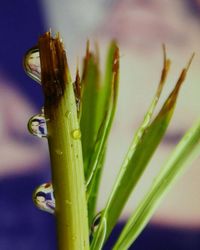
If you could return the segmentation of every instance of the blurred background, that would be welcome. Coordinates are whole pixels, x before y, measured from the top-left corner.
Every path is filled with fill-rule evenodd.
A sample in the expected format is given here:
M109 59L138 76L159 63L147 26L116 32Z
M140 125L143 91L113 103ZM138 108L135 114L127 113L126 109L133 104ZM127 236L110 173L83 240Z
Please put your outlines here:
M0 250L22 250L26 249L49 250L56 250L54 220L52 215L37 210L32 203L32 191L41 183L51 181L46 140L31 136L27 129L27 122L30 117L41 112L43 101L41 87L24 73L22 63L24 53L36 44L39 36L50 29L54 32L59 31L63 39L67 52L69 64L73 75L78 58L80 63L85 51L86 40L89 38L92 44L98 40L103 71L105 54L111 39L116 39L119 45L121 66L119 99L116 117L110 137L106 163L103 178L98 207L99 211L103 208L121 163L133 137L134 132L139 125L154 93L159 80L162 67L162 43L166 44L168 55L172 60L172 65L162 101L167 96L174 85L182 68L186 65L193 51L196 54L186 81L182 89L174 116L168 132L143 177L141 183L125 208L121 219L105 249L110 249L125 220L131 213L151 183L154 177L175 145L187 129L199 118L200 104L199 100L200 82L200 0L162 0L88 0L82 1L64 0L52 1L54 0L16 1L7 0L1 3L0 14L0 27L1 31L0 42L0 131L1 142L0 147ZM190 166L185 174L180 179L162 203L149 224L131 249L135 250L152 249L157 250L180 249L195 250L200 248L200 158Z

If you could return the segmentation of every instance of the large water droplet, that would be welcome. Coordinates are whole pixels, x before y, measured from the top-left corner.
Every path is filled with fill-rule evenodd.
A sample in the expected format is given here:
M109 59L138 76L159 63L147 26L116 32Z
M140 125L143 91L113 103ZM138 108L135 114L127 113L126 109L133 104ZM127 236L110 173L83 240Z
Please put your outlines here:
M32 78L40 84L41 84L41 71L40 60L39 49L37 47L31 48L33 49L28 50L24 57L24 68L26 73Z
M72 135L73 139L80 139L81 137L81 133L80 129L76 129L72 131Z
M28 122L28 129L30 133L41 138L42 137L47 137L47 130L46 121L44 115L45 114L39 114L37 115L36 115L30 118Z
M33 200L35 205L41 210L48 212L52 214L54 214L55 210L55 200L54 198L52 184L50 183L46 183L41 185L37 188L36 189L33 194Z

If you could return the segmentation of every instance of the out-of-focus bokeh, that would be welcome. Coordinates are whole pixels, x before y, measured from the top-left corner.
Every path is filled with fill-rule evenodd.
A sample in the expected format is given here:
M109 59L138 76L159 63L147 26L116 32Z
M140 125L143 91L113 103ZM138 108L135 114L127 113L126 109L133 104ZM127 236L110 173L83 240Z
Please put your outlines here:
M33 190L39 185L50 180L49 170L48 166L47 147L45 140L40 139L30 135L27 128L27 123L30 117L40 112L43 102L40 86L25 75L22 63L24 53L36 43L39 35L46 31L47 27L45 21L42 8L38 1L27 2L28 1L6 1L1 3L0 14L0 28L1 32L0 39L0 134L1 141L0 146L0 250L6 250L17 249L15 250L36 249L40 250L49 249L56 249L55 236L54 218L48 214L40 212L33 204L32 199Z
M196 0L161 1L157 0L99 0L87 1L60 0L56 1L48 0L27 2L23 0L18 2L5 1L1 3L0 16L0 25L1 31L0 46L0 135L1 139L0 150L0 190L1 194L0 207L0 249L5 250L41 249L56 249L55 242L54 221L53 216L37 210L32 203L31 196L35 187L50 180L49 166L46 140L31 136L28 132L27 127L28 119L32 116L40 113L43 102L40 86L25 75L22 65L22 59L25 52L37 43L38 37L50 28L54 32L59 31L64 41L72 74L75 70L77 61L81 62L85 49L86 40L89 38L92 44L98 41L102 63L102 71L104 67L103 63L107 47L111 39L115 39L119 42L121 64L119 101L114 126L110 137L105 170L103 176L98 209L102 209L108 196L121 163L132 139L134 132L140 123L153 95L160 77L162 66L162 43L166 44L168 56L172 59L172 65L162 102L174 85L182 68L186 65L193 50L196 54L186 81L181 91L174 117L167 134L164 139L144 176L136 192L129 201L123 213L122 220L126 219L132 212L144 193L152 182L154 177L175 145L184 133L195 121L199 117L200 105L199 99L200 81L200 2ZM136 243L132 249L168 249L200 249L199 235L200 231L200 178L200 158L189 168L185 174L177 183L158 209L149 226ZM109 244L105 249L111 249Z
M111 135L110 146L108 150L107 166L104 172L104 181L102 185L102 193L99 208L103 205L124 155L132 138L134 132L141 121L152 97L159 79L162 66L162 52L161 47L162 43L166 44L168 56L172 59L172 65L165 91L166 96L175 83L181 70L187 63L194 50L196 55L181 93L173 120L168 132L157 154L151 162L152 167L144 178L144 182L138 190L138 195L131 200L123 215L127 216L133 209L136 200L140 198L145 188L147 188L153 177L175 145L184 133L194 122L199 116L200 104L198 99L200 77L199 70L200 63L199 52L200 33L199 29L200 17L200 9L198 1L161 1L157 0L151 1L142 0L108 1L84 1L83 3L72 1L50 1L49 21L53 30L59 30L64 40L71 64L76 66L77 56L82 55L86 40L89 36L91 41L98 41L102 57L105 53L105 48L113 38L117 40L120 47L121 61L120 90L118 110L113 130ZM188 225L199 225L200 221L198 187L200 178L198 172L198 163L195 163L173 190L159 210L155 219L169 224Z

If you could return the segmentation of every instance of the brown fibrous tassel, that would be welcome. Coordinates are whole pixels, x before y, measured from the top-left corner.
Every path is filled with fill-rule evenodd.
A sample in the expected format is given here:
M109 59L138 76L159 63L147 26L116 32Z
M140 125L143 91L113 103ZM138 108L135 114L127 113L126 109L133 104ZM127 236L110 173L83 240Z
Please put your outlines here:
M67 76L68 72L68 68L66 54L63 44L60 39L59 34L54 38L52 37L50 32L47 32L39 38L38 46L40 54L41 72L41 80L44 93L45 97L45 101L46 105L50 106L57 106L61 98L64 94L65 88L68 81L68 77Z

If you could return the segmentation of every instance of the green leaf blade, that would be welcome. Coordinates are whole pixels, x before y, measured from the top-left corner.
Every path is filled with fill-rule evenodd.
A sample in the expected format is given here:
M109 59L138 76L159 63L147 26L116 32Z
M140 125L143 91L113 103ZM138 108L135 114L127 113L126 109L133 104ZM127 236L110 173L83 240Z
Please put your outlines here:
M166 193L171 187L174 183L177 178L183 171L185 166L197 157L200 153L200 121L198 121L185 135L181 140L177 146L167 162L163 167L160 173L152 185L150 189L129 220L125 226L113 249L116 250L128 249L148 222L154 212L160 203L163 197Z
M98 128L97 122L98 111L97 113L97 108L100 91L99 83L100 79L99 70L99 65L98 61L97 56L89 51L89 44L88 44L85 58L84 59L84 64L83 75L81 81L81 96L80 107L81 105L80 123L82 138L82 143L83 155L84 165L85 171L87 171L89 158L93 149L97 134Z
M86 181L88 188L89 191L90 187L90 183L93 176L97 168L96 167L104 150L111 127L115 112L117 99L118 90L119 66L119 51L117 46L115 44L115 49L111 59L112 61L112 78L107 83L108 87L111 90L105 114L100 127L98 133L91 157L89 165L90 167L89 171L86 174Z
M116 44L112 42L111 47L113 54L110 53L108 59L112 66L110 68L111 74L109 78L104 85L107 89L109 88L111 92L108 96L110 98L105 101L108 102L102 123L99 129L97 137L89 163L89 167L86 173L86 180L88 200L88 204L92 207L91 201L96 195L98 191L97 184L101 175L103 164L102 159L106 158L105 157L106 148L108 136L110 131L114 116L116 107L117 100L119 71L119 50Z
M106 206L102 214L102 219L105 218L107 223L107 227L106 238L108 237L119 217L123 208L131 193L135 188L147 165L165 133L171 119L175 106L177 97L181 86L185 78L188 68L183 70L180 76L174 89L169 96L161 109L161 110L154 120L150 124L147 121L147 125L142 124L135 137L128 153L122 165L120 172L116 181L113 189ZM97 230L94 240L94 244L98 237L98 232ZM99 227L101 229L101 221Z

